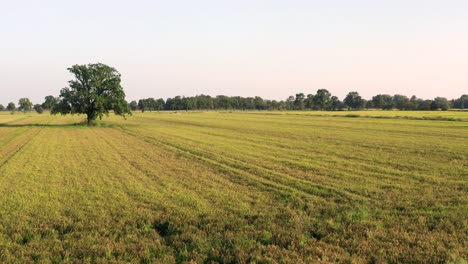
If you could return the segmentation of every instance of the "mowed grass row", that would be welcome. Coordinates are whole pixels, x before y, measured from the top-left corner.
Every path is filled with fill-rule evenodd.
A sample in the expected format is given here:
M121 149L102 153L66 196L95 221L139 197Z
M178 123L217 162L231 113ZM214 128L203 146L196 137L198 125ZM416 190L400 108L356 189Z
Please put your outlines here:
M155 113L135 114L126 120L112 116L92 128L75 125L81 118L43 115L0 115L0 262L38 261L69 262L83 261L180 262L257 262L300 263L323 262L436 262L458 261L468 258L467 231L468 122L356 118L259 113Z
M426 223L426 229L418 230L421 225L418 219L451 218L454 225L467 226L463 216L466 212L466 198L459 191L466 191L466 181L467 171L466 164L467 142L466 124L452 124L448 128L444 122L398 121L388 120L362 120L358 123L344 119L303 119L291 124L291 117L285 117L282 123L276 116L271 120L264 116L261 120L234 114L221 118L215 117L210 124L210 116L199 116L181 115L177 116L158 115L158 122L162 121L165 125L140 128L139 135L145 134L143 130L154 129L149 135L158 135L158 141L163 140L166 134L166 144L174 145L178 142L169 131L183 129L185 133L177 133L177 137L181 139L178 147L203 156L207 156L235 167L242 166L244 171L252 171L255 176L270 178L276 176L275 182L288 182L299 191L309 190L310 194L333 199L346 197L345 207L356 202L363 201L358 206L358 213L375 214L375 224L385 223L414 228L416 239L422 239L421 235L427 232L428 240L434 237L433 223ZM302 176L311 181L301 186L289 177ZM242 119L242 127L236 127L232 119ZM343 126L347 128L334 131L333 126ZM464 241L466 233L460 235L460 242ZM351 210L345 210L344 214L355 213ZM356 195L367 197L371 199L360 199ZM448 207L453 214L447 216ZM310 186L317 186L320 190L315 190ZM346 195L345 190L355 195ZM439 214L440 206L445 209ZM167 123L176 124L172 128ZM272 143L277 145L271 148ZM311 129L307 130L309 124Z
M458 121L468 121L468 111L466 110L435 111L407 111L391 110L387 111L373 110L366 110L362 111L329 111L313 112L309 111L277 112L273 111L269 114L282 115L294 115L317 116L325 116L348 117L378 118L389 119L398 119L421 120L435 120Z

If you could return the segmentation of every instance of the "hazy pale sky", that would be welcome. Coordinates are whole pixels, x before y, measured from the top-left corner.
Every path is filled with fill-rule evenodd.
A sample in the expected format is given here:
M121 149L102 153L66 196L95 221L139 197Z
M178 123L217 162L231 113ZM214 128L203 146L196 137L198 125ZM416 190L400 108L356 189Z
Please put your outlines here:
M281 0L196 0L147 1L89 0L72 1L46 0L36 1L0 0L0 103L17 102L20 97L28 97L35 103L41 103L46 95L57 95L71 77L66 68L72 65L101 62L114 67L121 72L128 101L144 97L166 98L177 95L218 94L249 96L259 95L265 98L284 99L298 92L313 93L320 88L325 88L341 98L348 92L356 90L366 98L379 93L415 95L424 98L439 96L454 98L468 92L468 0L352 0Z

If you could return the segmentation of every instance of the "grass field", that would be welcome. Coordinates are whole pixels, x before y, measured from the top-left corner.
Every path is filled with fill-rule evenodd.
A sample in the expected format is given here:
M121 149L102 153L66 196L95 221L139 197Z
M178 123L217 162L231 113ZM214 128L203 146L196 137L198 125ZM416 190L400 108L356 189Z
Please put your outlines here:
M0 262L113 262L176 263L192 261L196 263L327 263L331 262L352 263L466 263L468 256L468 112L392 112L370 111L355 114L386 118L347 117L350 113L309 112L157 113L135 114L127 119L111 116L91 128L76 124L83 120L83 116L66 117L30 114L0 114ZM395 116L414 117L443 116L448 120L415 120L391 117Z
M269 112L270 114L293 115L320 116L349 117L373 118L392 119L404 119L415 120L456 121L468 121L468 111L454 110L450 111L387 111L369 110L364 111L330 111L316 112L306 111L300 112L296 111L292 112L277 112L273 111Z

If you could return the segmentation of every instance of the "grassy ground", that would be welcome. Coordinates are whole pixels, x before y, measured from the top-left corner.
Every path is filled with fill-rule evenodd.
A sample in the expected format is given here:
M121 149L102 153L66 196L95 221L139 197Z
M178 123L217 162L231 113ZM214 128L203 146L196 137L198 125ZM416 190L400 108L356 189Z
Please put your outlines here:
M404 112L402 116L444 115L457 121L340 117L324 112L285 113L281 112L211 113L138 113L126 120L112 116L91 129L77 124L84 118L28 114L0 114L0 258L0 262L148 262L295 263L337 262L348 263L408 263L461 262L468 259L468 125L466 112ZM389 116L388 112L373 112L374 116Z
M273 114L288 115L296 115L319 116L349 117L373 118L392 119L402 119L419 120L462 121L468 121L468 111L455 110L447 111L396 111L398 110L390 111L367 110L363 111L314 111L304 111L300 112L296 111L290 112L278 112L272 111L267 113Z

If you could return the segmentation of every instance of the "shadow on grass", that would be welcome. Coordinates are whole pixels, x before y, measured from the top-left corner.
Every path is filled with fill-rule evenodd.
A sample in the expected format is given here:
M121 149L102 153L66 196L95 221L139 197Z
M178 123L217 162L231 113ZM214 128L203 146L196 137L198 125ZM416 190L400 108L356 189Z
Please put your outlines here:
M123 125L113 124L115 123L97 122L93 122L90 126L86 121L84 122L73 123L67 124L54 124L36 123L22 124L0 123L0 128L4 127L5 128L11 128L32 127L41 127L46 128L44 127L53 128L85 128L89 127L102 128L111 128L120 127Z
M62 128L81 127L87 127L87 123L82 123L62 124L42 124L38 123L28 124L14 124L4 123L0 123L0 127L9 127L13 128L28 127L43 127L58 128Z

